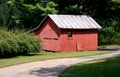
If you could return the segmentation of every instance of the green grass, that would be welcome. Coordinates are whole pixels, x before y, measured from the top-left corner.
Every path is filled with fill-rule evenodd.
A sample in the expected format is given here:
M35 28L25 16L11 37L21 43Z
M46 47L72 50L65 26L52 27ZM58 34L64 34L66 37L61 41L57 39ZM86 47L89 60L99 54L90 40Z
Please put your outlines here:
M56 53L46 52L42 52L34 54L23 56L18 56L7 58L0 58L0 69L2 67L14 65L25 63L29 62L38 61L47 60L52 59L65 58L69 58L78 57L92 55L96 55L108 53L109 52L95 51L91 51L87 52L66 52Z
M92 61L89 61L82 63L77 64L71 67L70 67L62 72L59 76L60 77L120 77L120 56L116 57L104 59Z

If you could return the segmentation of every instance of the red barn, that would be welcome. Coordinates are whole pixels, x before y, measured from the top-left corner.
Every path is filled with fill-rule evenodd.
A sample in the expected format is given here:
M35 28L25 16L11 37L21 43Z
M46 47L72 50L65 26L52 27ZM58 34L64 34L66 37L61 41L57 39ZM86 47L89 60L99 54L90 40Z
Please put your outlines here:
M85 15L49 15L44 18L44 19L37 28L34 29L35 36L40 37L42 39L43 43L43 48L44 50L55 51L73 51L90 50L96 50L98 46L98 29L101 28L99 24L97 24L97 23L94 19L89 16Z

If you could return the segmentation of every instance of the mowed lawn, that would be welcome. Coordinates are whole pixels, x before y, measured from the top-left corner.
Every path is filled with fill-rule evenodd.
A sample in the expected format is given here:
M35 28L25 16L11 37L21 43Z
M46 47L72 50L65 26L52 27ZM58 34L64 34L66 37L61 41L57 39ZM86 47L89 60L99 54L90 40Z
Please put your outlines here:
M120 77L120 56L116 57L104 59L94 61L90 61L82 63L77 64L71 67L70 67L62 72L59 76L60 77Z
M59 52L55 53L49 52L42 52L28 55L18 56L11 57L7 58L0 58L0 69L2 67L14 65L25 63L37 61L40 61L52 59L65 58L69 58L78 57L92 55L98 55L108 53L110 52L98 51L87 51L85 52Z

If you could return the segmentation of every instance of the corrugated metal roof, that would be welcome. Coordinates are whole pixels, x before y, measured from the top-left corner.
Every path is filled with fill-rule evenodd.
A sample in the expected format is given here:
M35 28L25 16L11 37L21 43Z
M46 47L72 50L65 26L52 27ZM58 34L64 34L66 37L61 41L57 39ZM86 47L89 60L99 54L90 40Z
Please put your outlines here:
M91 17L87 15L53 15L49 14L49 15L45 17L39 25L40 26L38 26L30 31L29 32L35 31L36 30L40 28L42 24L46 19L48 17L50 17L54 23L59 27L57 28L66 29L98 29L102 27Z
M49 15L51 14L48 15L59 28L66 29L97 29L102 27L91 17L86 15Z

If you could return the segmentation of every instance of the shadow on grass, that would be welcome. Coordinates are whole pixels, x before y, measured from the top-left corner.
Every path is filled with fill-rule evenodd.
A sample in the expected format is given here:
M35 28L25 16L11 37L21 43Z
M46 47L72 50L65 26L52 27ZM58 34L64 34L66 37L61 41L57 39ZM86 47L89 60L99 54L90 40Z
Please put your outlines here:
M0 59L2 59L13 58L17 57L22 56L34 56L43 55L47 55L40 52L36 52L38 53L33 53L21 54L8 54L1 56L0 54Z
M116 51L120 50L120 47L111 48L101 47L97 49L99 50L97 51Z
M71 67L62 72L59 77L120 77L120 55L117 56L119 57L116 57L104 59L94 61L90 61L78 64Z

